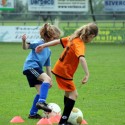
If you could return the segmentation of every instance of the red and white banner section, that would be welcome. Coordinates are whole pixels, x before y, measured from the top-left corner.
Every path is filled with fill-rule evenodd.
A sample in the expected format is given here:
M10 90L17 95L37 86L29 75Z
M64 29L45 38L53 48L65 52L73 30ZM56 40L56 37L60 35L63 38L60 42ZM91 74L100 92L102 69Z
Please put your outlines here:
M22 35L25 34L26 34L27 38L27 41L31 42L32 41L38 39L40 39L40 33L39 35L40 30L40 26L0 26L0 42L21 42L22 40Z
M0 0L0 10L14 10L14 0Z

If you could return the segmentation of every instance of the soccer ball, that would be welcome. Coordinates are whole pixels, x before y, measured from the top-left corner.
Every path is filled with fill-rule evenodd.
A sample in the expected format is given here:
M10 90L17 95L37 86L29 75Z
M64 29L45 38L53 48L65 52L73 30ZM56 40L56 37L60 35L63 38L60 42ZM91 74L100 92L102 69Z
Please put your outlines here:
M83 119L83 115L82 111L78 108L74 107L71 112L69 117L68 122L74 125L80 125L81 124Z
M49 103L48 106L51 110L52 108L52 112L48 113L50 112L45 112L44 110L43 114L43 117L48 118L53 117L51 116L61 115L61 109L59 105L55 103Z

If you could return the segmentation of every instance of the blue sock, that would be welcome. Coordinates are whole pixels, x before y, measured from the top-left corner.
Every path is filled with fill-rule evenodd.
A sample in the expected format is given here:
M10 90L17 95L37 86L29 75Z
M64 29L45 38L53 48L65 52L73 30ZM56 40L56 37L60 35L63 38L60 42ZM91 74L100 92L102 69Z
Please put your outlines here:
M43 82L40 88L40 96L38 101L41 102L45 102L48 94L48 89L49 91L50 84L48 83Z
M39 96L38 94L37 94L34 99L32 107L30 111L30 115L34 115L37 114L38 110L36 107L36 103L38 102Z

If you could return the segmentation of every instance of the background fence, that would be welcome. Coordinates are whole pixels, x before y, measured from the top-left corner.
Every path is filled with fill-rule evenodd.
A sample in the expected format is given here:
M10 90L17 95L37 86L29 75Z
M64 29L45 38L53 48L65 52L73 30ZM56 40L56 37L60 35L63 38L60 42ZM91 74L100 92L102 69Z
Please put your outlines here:
M105 6L104 5L104 1L109 1L107 0L88 0L89 2L89 8L87 12L58 12L36 11L38 12L33 11L29 11L28 8L27 2L24 4L23 0L15 0L15 4L14 9L13 11L7 11L9 10L4 11L0 11L0 26L2 27L6 27L7 30L7 26L24 26L22 27L29 26L42 26L43 24L44 23L49 22L49 23L58 25L62 30L64 32L64 36L66 36L71 34L75 31L74 30L85 24L93 21L96 22L99 27L99 34L94 40L94 42L119 42L117 43L125 42L125 11L120 12L122 11L117 12L113 11L114 12L108 12L104 11ZM0 29L0 38L1 36L3 37L2 31ZM114 4L119 2L118 1L114 1L113 5ZM1 37L0 42L2 39ZM124 2L124 0L123 0L123 4Z
M96 21L96 22L99 27L99 34L94 40L94 42L113 42L118 43L125 42L125 21ZM68 22L68 20L66 21L57 20L53 21L53 24L58 25L60 27L64 34L63 35L63 36L67 36L73 33L76 29L85 24L91 22L91 20L85 21L73 21L69 20ZM3 27L10 26L42 26L45 22L41 20L42 21L35 20L37 21L28 21L23 20L19 21L0 21L0 25ZM52 23L49 19L47 22L48 22Z

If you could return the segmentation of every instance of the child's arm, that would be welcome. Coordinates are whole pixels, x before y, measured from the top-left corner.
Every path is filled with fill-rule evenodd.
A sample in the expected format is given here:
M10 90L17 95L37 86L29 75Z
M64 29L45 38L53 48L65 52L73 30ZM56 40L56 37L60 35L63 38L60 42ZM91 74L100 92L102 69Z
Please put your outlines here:
M47 43L45 43L36 47L35 50L37 53L38 53L43 50L43 48L51 46L54 46L61 43L60 40L61 39L56 39L58 40L54 40Z
M27 43L26 42L26 38L27 40L25 33L22 37L22 48L25 50L29 48L29 44Z
M82 81L83 84L87 82L89 77L89 72L86 60L84 57L80 57L79 60L85 73L85 75Z

